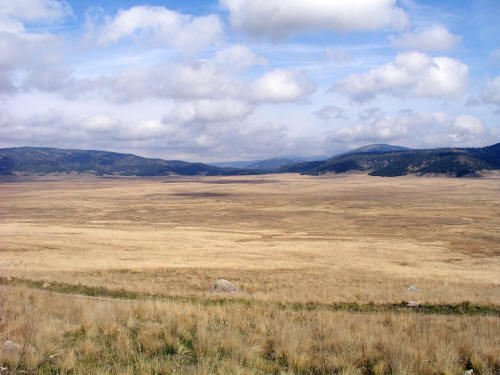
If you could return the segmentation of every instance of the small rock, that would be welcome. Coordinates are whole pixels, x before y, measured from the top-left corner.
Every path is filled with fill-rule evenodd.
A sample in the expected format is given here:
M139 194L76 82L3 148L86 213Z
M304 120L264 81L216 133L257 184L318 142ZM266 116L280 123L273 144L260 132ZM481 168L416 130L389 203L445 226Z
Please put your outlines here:
M471 375L475 372L473 371L475 370L471 369L466 371L465 370L464 375Z
M47 288L51 286L52 285L48 282L44 282L42 286L43 288Z
M218 279L212 286L209 291L211 292L218 293L232 293L234 294L239 293L239 289L233 284L227 280L223 279Z
M412 285L406 289L408 290L406 291L411 292L416 292L420 291L419 287L418 289L416 285Z
M420 303L419 303L415 301L408 301L407 304L408 307L419 307Z
M8 340L4 342L3 346L5 351L7 352L11 352L20 351L21 349L21 345L9 340Z

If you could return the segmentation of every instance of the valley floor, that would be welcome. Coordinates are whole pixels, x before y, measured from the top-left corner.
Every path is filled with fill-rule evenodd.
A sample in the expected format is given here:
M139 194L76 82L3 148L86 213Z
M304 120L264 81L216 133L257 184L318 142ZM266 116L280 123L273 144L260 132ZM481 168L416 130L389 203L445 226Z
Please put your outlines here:
M311 177L295 175L271 175L246 177L172 177L147 179L129 178L60 177L16 178L0 183L0 335L0 345L7 340L20 344L19 350L2 348L0 362L6 371L27 371L33 373L166 373L441 374L461 374L471 367L481 374L500 374L500 177L494 176L478 179L424 178L413 177L381 178L358 175ZM208 288L219 278L229 279L242 290L236 297L209 294ZM422 306L406 309L407 300Z

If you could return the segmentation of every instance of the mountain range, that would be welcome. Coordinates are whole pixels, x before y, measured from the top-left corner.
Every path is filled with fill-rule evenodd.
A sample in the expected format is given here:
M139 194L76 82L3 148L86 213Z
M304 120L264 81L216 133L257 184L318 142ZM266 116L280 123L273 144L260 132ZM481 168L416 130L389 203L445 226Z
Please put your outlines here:
M86 173L98 175L147 176L186 175L198 175L221 176L262 174L269 173L297 173L313 175L359 171L375 176L391 177L412 174L418 175L438 174L456 177L469 176L476 176L479 170L500 170L500 143L491 146L480 148L448 148L415 150L403 147L383 144L369 145L324 160L312 161L303 161L292 158L281 158L269 159L248 164L243 168L225 167L174 160L151 159L129 154L102 151L28 147L5 148L0 150L0 175L35 175L57 173Z
M201 163L190 163L185 161L144 158L136 155L102 151L27 147L0 149L0 174L27 174L73 173L72 172L100 175L145 176L164 176L172 174L183 175L240 175L259 174L259 170L250 170L234 168L220 168Z
M448 148L415 150L409 149L395 149L391 151L377 151L381 148L370 147L361 148L369 151L365 152L357 150L334 157L327 160L302 163L282 167L277 171L283 173L297 173L313 175L319 175L329 173L341 173L351 171L360 171L367 172L373 176L391 177L412 174L418 175L433 174L447 175L452 177L475 176L479 170L500 170L500 143L491 146L480 148Z
M328 158L328 156L316 156L312 157L296 156L282 156L268 159L247 161L235 161L219 162L209 163L210 165L225 168L229 167L232 168L252 169L273 170L282 167L286 165L309 161L318 160L323 160Z

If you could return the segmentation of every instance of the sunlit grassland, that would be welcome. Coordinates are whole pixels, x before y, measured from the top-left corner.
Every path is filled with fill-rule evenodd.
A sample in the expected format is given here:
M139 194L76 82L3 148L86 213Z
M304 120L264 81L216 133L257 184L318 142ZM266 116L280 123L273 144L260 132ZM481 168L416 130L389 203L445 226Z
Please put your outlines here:
M22 345L22 350L2 354L1 361L13 369L22 369L39 373L111 374L204 374L208 373L227 374L279 373L324 374L458 374L471 367L481 374L497 374L500 368L499 347L500 330L498 316L448 316L426 315L409 312L385 313L362 313L319 311L295 311L249 304L206 305L197 303L99 300L48 294L44 292L20 289L3 289L5 322L1 333Z
M0 344L8 339L21 345L20 351L2 351L1 366L33 373L189 373L416 374L461 374L470 367L480 374L500 374L500 179L398 178L388 179L356 175L337 177L308 177L292 175L273 175L264 177L129 179L48 177L0 185L0 291L1 304ZM242 290L236 297L214 296L207 291L217 278L228 278ZM418 311L403 308L407 300L422 304Z

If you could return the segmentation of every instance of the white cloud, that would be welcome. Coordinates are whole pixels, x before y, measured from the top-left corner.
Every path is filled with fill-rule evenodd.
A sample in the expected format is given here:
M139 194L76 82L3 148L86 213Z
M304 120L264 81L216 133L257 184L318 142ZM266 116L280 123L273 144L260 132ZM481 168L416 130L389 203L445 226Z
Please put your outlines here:
M66 1L54 0L5 0L0 2L0 25L6 20L10 20L12 26L13 24L13 20L19 20L25 22L29 22L46 23L57 22L72 14L71 6Z
M258 102L292 102L297 101L312 93L316 90L315 86L306 76L299 72L294 72L289 70L277 69L266 73L253 83L251 89L251 97Z
M184 117L178 115L179 109L171 111L167 121L162 121L162 113L169 110L164 101L150 102L139 102L131 106L117 105L101 99L83 100L77 102L65 99L54 94L40 93L22 93L10 98L6 104L8 109L0 112L0 148L15 145L30 145L90 149L100 149L173 159L200 161L220 160L227 158L237 159L275 156L276 152L293 153L311 150L311 145L302 139L290 138L287 127L264 123L255 123L239 116L244 116L245 105L232 102L203 102L185 103L185 108L194 108L195 114ZM233 114L219 115L218 110L233 112ZM239 113L232 108L240 108Z
M342 108L332 105L327 105L329 106L324 106L314 113L317 117L326 122L327 122L333 119L347 119L346 115L343 113L345 112Z
M433 26L418 29L411 33L404 34L399 37L392 37L391 40L394 47L423 51L447 51L451 50L460 42L461 38L458 36L453 34L445 27L438 25L431 25Z
M10 93L25 87L34 85L47 86L50 76L53 83L59 82L64 78L61 76L62 70L59 64L61 61L61 48L63 44L62 40L58 37L48 33L29 33L24 30L24 26L20 23L21 27L15 30L6 30L0 31L0 93ZM0 18L0 25L3 23Z
M98 132L104 132L117 129L119 125L117 119L105 114L86 114L82 116L75 121L80 123L82 128L86 130Z
M450 126L452 131L450 135L454 138L455 141L462 141L462 138L466 138L472 135L479 135L485 133L485 128L481 120L472 116L468 115L460 115L455 118Z
M212 100L204 99L206 100L200 100L180 103L174 107L172 111L163 119L163 123L190 123L197 122L208 123L238 120L242 120L253 111L254 107L245 102L232 99Z
M217 51L212 61L218 66L230 71L239 72L244 71L256 65L265 65L269 62L265 58L256 54L248 47L241 45L236 45Z
M256 104L268 103L295 102L300 100L315 91L315 86L303 72L280 69L268 72L251 82L241 74L246 70L256 64L262 64L266 61L246 47L235 46L220 51L210 58L195 58L178 63L168 63L139 68L128 68L113 75L90 78L64 78L61 71L60 79L55 81L62 85L60 92L68 98L105 98L116 103L136 102L150 98L161 98L170 99L180 102L198 101L195 108L199 112L201 104L214 105L245 103L247 107L252 107ZM44 76L37 76L37 88L49 89L45 84L51 80L44 80ZM244 62L235 68L240 60Z
M469 70L467 66L458 60L446 57L431 57L425 54L417 52L398 54L394 61L383 65L366 73L360 74L353 74L334 85L331 89L343 92L350 96L353 101L364 102L383 94L401 97L436 97L441 98L458 96L463 93L466 86Z
M163 64L141 69L137 68L129 68L113 76L106 76L90 79L76 79L68 80L66 86L62 92L68 97L74 98L83 97L104 97L116 103L120 103L144 100L148 98L162 98L187 101L198 100L209 100L205 103L225 103L220 99L230 99L237 103L241 102L254 103L268 103L295 102L300 100L315 91L315 86L304 73L281 69L271 71L264 74L252 82L246 82L238 76L239 70L234 70L223 65L214 64L218 57L211 60L194 60L190 63L180 64Z
M340 143L346 142L354 146L358 146L370 143L390 143L417 148L480 146L484 146L490 142L489 133L478 118L468 115L453 116L439 112L434 113L410 113L397 117L375 115L374 117L356 125L343 127L331 134L328 141Z
M78 79L72 80L65 90L65 95L73 98L90 96L95 97L102 97L117 103L138 101L153 97L162 98L185 99L185 100L209 98L214 99L225 97L239 96L240 91L235 78L229 73L208 62L196 60L190 63L180 64L162 64L144 68L129 68L117 73L116 75L85 79Z
M339 63L345 63L349 62L352 58L352 54L348 51L340 49L335 49L327 48L326 51L325 56L328 61L331 61Z
M331 100L318 93L310 98L318 101L309 106L305 99L316 90L314 82L323 82L329 77L344 77L369 60L358 55L366 46L347 44L329 50L326 39L317 45L297 44L278 45L257 42L247 45L237 36L224 37L224 23L215 15L196 16L183 14L158 6L136 6L111 15L96 7L87 13L87 24L78 27L79 17L69 18L72 24L65 28L53 27L53 23L64 22L72 12L67 2L54 0L0 0L0 146L29 145L103 149L169 158L206 161L235 158L262 158L285 154L318 154L326 151L325 131L342 123L343 128L333 133L337 147L343 142L416 144L423 146L474 145L489 139L494 131L486 129L478 118L466 115L416 114L408 112L392 118L385 114L395 110L390 101L377 109L360 110L360 117L352 127L344 127L356 116L354 107L340 108L346 99ZM232 24L240 30L275 39L301 32L328 30L343 32L394 28L406 22L406 16L393 0L360 0L348 3L334 0L289 1L267 0L220 0L229 9ZM397 55L394 61L362 74L352 75L334 87L360 102L382 94L404 97L448 97L460 94L465 86L468 68L457 60L444 57L433 58L418 52ZM491 81L481 99L485 102L500 106L500 77ZM421 102L408 101L404 107L420 106ZM227 40L238 40L243 44L232 45ZM90 40L80 40L85 33ZM448 108L459 107L448 102ZM431 107L440 108L439 102Z
M401 28L407 24L407 17L404 11L396 5L396 0L358 0L349 2L333 0L289 0L285 1L279 0L219 0L220 5L229 11L231 24L236 29L253 35L270 37L274 39L283 37L293 33L322 30L327 30L344 32L355 31L377 30L389 27L394 28Z
M490 104L496 105L500 111L500 76L497 76L492 80L488 82L487 87L482 94L482 98L485 103Z
M89 14L87 20L88 38L95 38L99 46L106 46L126 38L133 38L139 42L151 45L170 46L182 49L200 49L205 48L219 41L223 35L222 23L217 15L211 15L195 17L181 14L163 7L155 6L135 6L125 10L120 10L114 18L102 14L95 10ZM104 20L102 24L96 24L100 19Z

